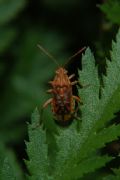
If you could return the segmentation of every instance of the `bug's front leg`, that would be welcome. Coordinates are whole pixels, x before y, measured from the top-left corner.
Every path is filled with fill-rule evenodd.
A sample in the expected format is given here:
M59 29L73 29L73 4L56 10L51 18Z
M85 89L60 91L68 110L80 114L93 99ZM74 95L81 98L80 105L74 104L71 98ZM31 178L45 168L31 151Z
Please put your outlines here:
M79 85L80 88L83 88L83 86L80 82L76 80L76 81L71 82L71 85L75 85L75 84Z
M69 76L69 80L73 78L75 75L76 74L73 74Z

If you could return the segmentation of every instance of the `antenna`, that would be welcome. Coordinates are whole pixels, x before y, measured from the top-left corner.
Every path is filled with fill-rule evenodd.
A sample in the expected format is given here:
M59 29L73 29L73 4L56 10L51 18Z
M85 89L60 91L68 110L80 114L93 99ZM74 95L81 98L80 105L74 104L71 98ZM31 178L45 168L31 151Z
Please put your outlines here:
M69 57L67 62L65 63L63 67L65 67L66 63L67 65L68 63L69 62L75 57L87 48L85 47L83 47L83 48L77 51L76 53Z
M51 59L55 62L55 65L56 63L59 67L59 65L56 59L45 49L39 44L36 46L45 54Z

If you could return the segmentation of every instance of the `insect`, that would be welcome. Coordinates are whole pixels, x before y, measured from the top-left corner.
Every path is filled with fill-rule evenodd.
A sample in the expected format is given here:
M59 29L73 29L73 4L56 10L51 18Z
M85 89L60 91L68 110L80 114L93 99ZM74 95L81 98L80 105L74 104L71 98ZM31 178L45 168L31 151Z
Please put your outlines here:
M62 126L65 126L70 124L75 117L76 114L78 110L78 105L79 103L82 104L80 97L73 95L72 86L76 85L79 82L77 81L72 81L72 78L76 75L74 74L68 76L68 72L64 67L67 63L77 55L82 52L85 48L85 47L80 50L68 59L68 62L63 66L59 66L59 65L55 58L46 50L40 45L38 45L39 49L45 53L48 56L58 65L58 69L56 70L54 79L53 80L49 82L51 86L51 90L50 88L47 92L51 94L52 94L52 98L48 99L44 104L43 103L42 110L46 108L49 105L51 105L53 114L55 118L54 118L56 123ZM77 108L75 105L77 102Z

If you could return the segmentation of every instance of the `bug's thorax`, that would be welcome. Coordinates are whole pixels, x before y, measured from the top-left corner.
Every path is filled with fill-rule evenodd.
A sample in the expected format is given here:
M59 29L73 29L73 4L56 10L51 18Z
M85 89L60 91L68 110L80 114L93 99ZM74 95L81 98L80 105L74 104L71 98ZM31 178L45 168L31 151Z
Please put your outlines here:
M63 67L58 68L56 71L56 73L55 77L51 83L51 84L53 88L54 92L55 93L59 94L60 97L62 98L62 97L64 98L65 93L68 91L72 90L71 82L70 81L67 73L67 69L66 71Z
M52 81L52 85L53 87L58 86L62 87L67 86L71 85L70 84L70 81L67 74L67 70L65 70L65 69L61 67L56 70L56 74L54 80Z

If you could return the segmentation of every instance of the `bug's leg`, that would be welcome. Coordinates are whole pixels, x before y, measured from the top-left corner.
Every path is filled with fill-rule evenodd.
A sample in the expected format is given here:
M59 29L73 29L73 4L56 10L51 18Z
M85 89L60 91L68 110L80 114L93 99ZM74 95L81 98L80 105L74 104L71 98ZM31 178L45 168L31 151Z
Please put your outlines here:
M84 85L83 85L77 80L72 82L71 81L71 85L76 85L76 84L81 88L85 88L90 86L90 84Z
M53 84L53 81L51 81L47 82L51 85Z
M53 93L53 89L49 89L48 91L47 89L47 93Z
M51 98L49 99L44 103L42 108L46 108L48 105L52 103L53 99L54 98Z
M76 81L71 82L71 85L75 85L76 84L81 88L85 87L80 83L80 82L76 80Z
M81 88L85 87L80 83L80 82L76 80L76 81L71 82L71 85L75 85L76 84Z
M44 108L45 108L50 104L52 103L53 99L54 98L51 98L47 100L43 105L41 109L40 116L39 125L40 125L42 121L42 117Z
M90 84L82 85L78 80L77 85L81 88L86 88L90 86Z
M75 81L71 82L71 85L74 85L78 83L78 81Z
M80 98L81 97L76 96L72 96L73 98L77 103L78 104L80 103L82 106L83 104L83 103ZM77 117L77 113L79 109L79 107L77 104L77 109L76 107L74 114L74 118L78 120L80 118Z
M71 85L75 85L76 84L81 88L85 88L90 86L90 84L84 85L83 85L78 81L77 80L72 82L71 81Z
M76 96L72 96L74 100L78 103L83 104L83 103L80 98L81 97Z
M77 83L80 88L81 88L85 87L78 81L78 83Z
M44 108L46 108L48 105L52 103L53 98L51 98L47 100L43 105L40 111L40 117L39 122L36 126L32 128L33 130L37 128L41 125L42 119Z
M69 76L69 80L73 78L75 75L76 74L73 74Z

